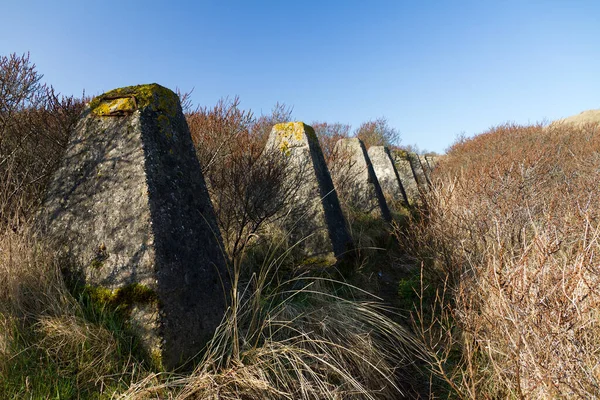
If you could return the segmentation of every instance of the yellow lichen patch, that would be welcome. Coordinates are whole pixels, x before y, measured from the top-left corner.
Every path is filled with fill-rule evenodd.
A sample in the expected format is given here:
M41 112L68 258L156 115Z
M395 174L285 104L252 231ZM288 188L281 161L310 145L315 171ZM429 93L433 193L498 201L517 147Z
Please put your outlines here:
M96 108L94 109L94 113L100 116L120 115L133 112L137 109L134 97L121 97L123 98L105 99L100 102Z
M299 144L303 142L303 138L306 132L311 130L305 128L309 127L302 122L289 122L287 123L280 123L275 125L273 129L277 132L277 140L278 140L280 149L284 154L289 155L291 151L292 144L294 143Z
M160 85L154 83L145 85L131 86L112 90L95 98L90 104L90 108L93 113L100 116L115 115L117 114L106 113L106 108L107 100L109 104L116 101L120 104L130 101L136 106L136 108L142 110L149 107L154 111L161 112L170 118L175 116L179 108L179 98L174 92Z
M281 152L286 156L288 156L291 154L291 150L288 141L284 139L284 140L281 141L280 148Z
M305 132L305 124L302 122L289 122L287 123L280 123L275 125L274 128L278 133L281 137L286 137L290 139L293 138L297 141L301 141L303 136Z

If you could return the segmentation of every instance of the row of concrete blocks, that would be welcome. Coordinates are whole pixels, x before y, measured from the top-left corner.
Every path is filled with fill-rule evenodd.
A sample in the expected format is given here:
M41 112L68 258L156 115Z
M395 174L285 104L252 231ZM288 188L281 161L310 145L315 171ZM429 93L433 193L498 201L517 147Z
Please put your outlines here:
M357 138L346 138L338 140L333 151L334 155L327 165L314 130L302 122L289 122L275 125L267 143L267 150L279 150L289 157L296 169L302 171L303 186L296 203L314 202L313 209L304 213L304 221L290 220L288 226L283 226L287 230L295 229L291 238L303 241L302 245L308 254L313 256L329 252L339 259L351 246L351 240L341 208L354 212L365 214L391 222L392 218L389 204L407 206L418 201L421 191L428 185L430 169L426 159L412 154L391 154L389 149L383 146L372 146L367 150L362 141ZM301 168L306 163L310 163L309 168ZM347 206L340 208L340 202Z
M197 354L208 343L226 311L230 287L227 260L211 202L177 95L164 87L154 84L116 89L94 99L83 113L67 148L63 162L50 185L40 220L42 229L46 236L54 239L82 268L81 272L90 290L110 291L110 297L116 299L127 297L129 323L138 334L145 348L169 368L177 368ZM330 174L314 132L308 125L298 122L275 125L266 146L278 149L295 160L292 164L306 162L310 165L302 181L299 201L311 201L311 206L303 218L303 224L293 221L297 237L308 236L303 242L308 253L341 256L351 248L351 240ZM394 163L388 149L373 146L367 155L363 144L356 139L348 139L337 144L351 155L352 168L357 168L358 190L378 203L381 216L387 220L391 219L378 179L389 197L401 196L406 203L415 201L419 188L427 179L420 158L398 159Z

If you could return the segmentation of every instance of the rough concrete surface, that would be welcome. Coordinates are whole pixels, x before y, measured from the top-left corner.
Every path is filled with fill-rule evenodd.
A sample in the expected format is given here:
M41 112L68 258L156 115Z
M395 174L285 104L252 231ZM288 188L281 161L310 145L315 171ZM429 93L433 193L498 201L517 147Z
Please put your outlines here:
M390 154L389 149L383 146L371 146L367 152L380 185L385 197L391 199L391 203L395 203L401 200L407 206L409 203L407 195L403 187L397 170Z
M302 186L297 194L294 210L290 210L289 217L284 220L283 227L290 235L290 240L292 244L302 241L299 245L307 256L340 259L351 249L352 243L333 183L314 130L302 122L291 122L274 125L266 146L269 149L277 149L286 157L290 157L290 174L298 173L302 175Z
M155 300L134 304L130 313L130 323L141 335L144 346L168 368L175 368L201 351L222 319L227 304L228 284L226 260L212 207L177 95L168 89L155 84L113 90L93 100L84 112L71 139L62 165L51 183L41 223L48 234L63 243L65 249L82 268L87 285L117 292L134 286L155 294Z
M335 158L332 163L331 168L337 190L342 201L350 208L357 211L362 212L381 217L387 221L391 221L391 215L372 165L363 142L357 138L343 138L338 141L334 148Z
M393 154L394 163L398 172L399 177L407 196L409 203L413 204L419 200L419 188L414 175L412 167L407 155L397 152Z

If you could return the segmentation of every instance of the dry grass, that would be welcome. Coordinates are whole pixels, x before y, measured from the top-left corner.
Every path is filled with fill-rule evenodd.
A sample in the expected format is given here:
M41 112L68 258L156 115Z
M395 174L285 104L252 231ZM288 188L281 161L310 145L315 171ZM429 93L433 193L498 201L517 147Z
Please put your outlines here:
M425 344L436 357L431 366L434 373L446 381L460 398L557 398L570 397L595 398L600 392L600 330L598 310L600 306L599 234L600 214L597 199L600 194L600 129L597 125L544 127L539 125L525 127L506 125L453 146L442 164L438 167L432 190L425 195L425 209L407 234L410 253L423 262L425 278L440 283L434 311L422 309L415 314L415 326Z
M101 326L91 323L80 317L69 315L63 315L56 317L46 316L39 319L35 328L41 339L36 345L50 357L56 364L61 373L76 375L77 381L93 382L98 380L102 380L104 376L116 371L112 371L112 367L118 364L118 345L116 339L109 330Z
M26 226L21 226L20 230L16 232L9 228L5 228L0 234L0 311L3 315L21 319L35 318L42 315L61 315L67 310L72 309L75 304L65 286L56 261L52 252L39 244L31 230Z
M180 377L158 385L154 376L132 386L123 398L143 399L171 393L178 399L395 399L403 396L404 387L400 384L413 381L409 372L414 371L413 360L422 355L420 346L406 330L383 315L377 302L369 301L350 301L333 294L329 280L311 278L298 278L272 290L258 282L251 283L239 292L240 303L217 332L202 362L192 375Z
M99 394L127 384L146 368L139 361L134 365L131 338L123 328L116 315L107 310L96 310L72 295L64 282L59 263L52 250L42 244L27 225L21 225L18 233L9 228L0 234L0 393L7 398L17 398L33 396L43 397L60 395L69 396L76 394L85 396L94 393Z

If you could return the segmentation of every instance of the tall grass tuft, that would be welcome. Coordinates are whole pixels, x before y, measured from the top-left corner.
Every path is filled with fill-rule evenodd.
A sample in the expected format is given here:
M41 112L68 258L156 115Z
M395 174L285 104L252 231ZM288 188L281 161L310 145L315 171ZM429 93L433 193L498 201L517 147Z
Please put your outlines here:
M29 225L21 225L18 233L9 228L0 233L0 395L5 398L93 397L123 389L142 372L148 368L142 358L137 358L136 343L116 312L106 309L96 309L81 297L75 297L73 291L65 284L58 259L54 256L55 252L33 233Z
M365 293L356 288L325 278L300 276L272 287L268 277L274 276L269 269L278 267L275 262L262 267L261 272L244 285L238 286L233 307L211 342L203 359L194 373L157 385L151 380L140 382L124 394L124 398L140 398L177 389L176 399L396 399L403 396L413 379L414 360L423 355L420 345L404 328L383 315L382 305L373 299L347 299L350 293L364 297Z

